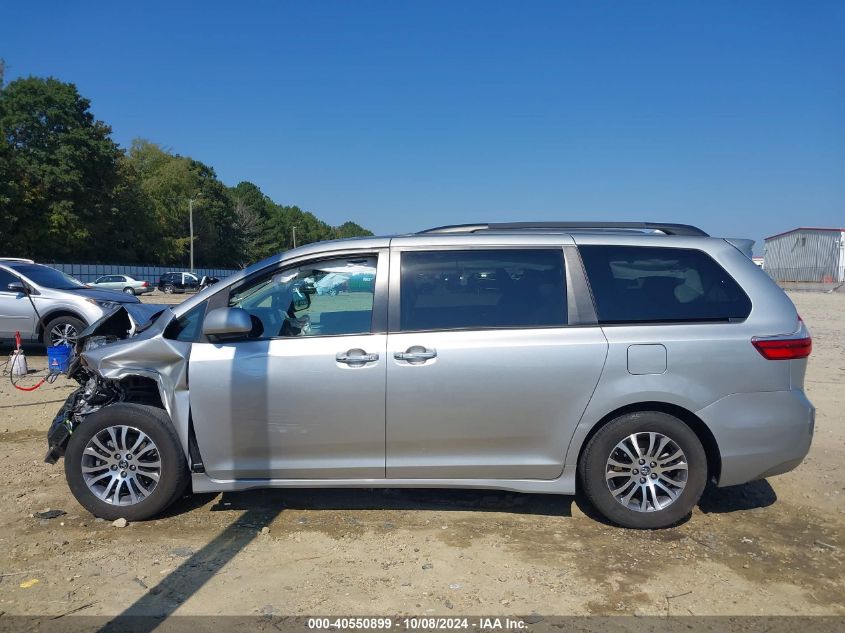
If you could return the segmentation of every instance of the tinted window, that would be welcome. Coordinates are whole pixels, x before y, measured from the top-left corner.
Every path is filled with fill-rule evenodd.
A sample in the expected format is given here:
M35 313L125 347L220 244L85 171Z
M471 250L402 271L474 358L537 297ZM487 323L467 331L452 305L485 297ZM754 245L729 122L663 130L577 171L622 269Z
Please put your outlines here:
M603 246L580 246L580 251L590 283L600 323L682 322L687 321L722 321L747 318L751 307L748 297L724 269L705 253L691 249Z
M452 329L542 327L563 326L566 322L566 303L563 256L561 250L503 250L494 250L403 252L401 258L401 307L400 328L405 331Z
M355 257L326 260L279 271L237 288L230 295L229 306L242 308L251 314L254 326L251 337L256 338L320 336L369 333L371 329L372 311L375 288L376 257Z

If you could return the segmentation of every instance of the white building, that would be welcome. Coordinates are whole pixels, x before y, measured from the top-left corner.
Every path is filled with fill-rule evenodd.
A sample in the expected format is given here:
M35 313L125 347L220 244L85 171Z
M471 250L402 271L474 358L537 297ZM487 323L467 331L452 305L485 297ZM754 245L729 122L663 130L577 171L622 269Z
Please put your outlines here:
M832 283L845 281L845 228L810 228L802 227L765 238L764 243L764 268L774 280L785 282L809 282Z

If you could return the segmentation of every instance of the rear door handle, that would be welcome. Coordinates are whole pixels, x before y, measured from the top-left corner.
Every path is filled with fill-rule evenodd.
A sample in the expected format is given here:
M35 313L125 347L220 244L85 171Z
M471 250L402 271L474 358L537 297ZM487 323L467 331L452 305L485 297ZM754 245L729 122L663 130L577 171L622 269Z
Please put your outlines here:
M336 355L336 362L352 365L361 365L379 360L379 354L375 353L367 353L361 349L351 349L346 352L341 352Z
M404 361L411 363L421 363L434 358L438 355L435 349L426 349L419 346L414 346L403 352L395 352L393 357L397 360Z

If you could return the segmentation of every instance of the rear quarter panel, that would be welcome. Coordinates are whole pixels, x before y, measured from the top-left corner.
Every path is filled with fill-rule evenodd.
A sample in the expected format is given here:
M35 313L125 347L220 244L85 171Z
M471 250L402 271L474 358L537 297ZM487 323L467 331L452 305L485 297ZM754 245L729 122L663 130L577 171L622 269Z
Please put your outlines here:
M752 307L747 320L735 323L701 323L614 325L602 326L609 345L605 368L595 392L573 437L567 455L567 464L576 464L584 441L592 429L607 416L621 408L642 403L658 402L676 405L694 413L731 394L790 390L796 371L789 362L766 361L751 344L752 337L788 333L796 330L798 323L796 310L787 296L761 269L732 245L719 238L692 238L638 237L635 243L623 237L585 235L575 237L577 244L610 244L658 247L694 248L706 252L736 280L750 298ZM664 372L633 375L629 370L628 359L629 347L642 344L658 344L666 347L666 367ZM708 424L718 444L720 435L720 421Z

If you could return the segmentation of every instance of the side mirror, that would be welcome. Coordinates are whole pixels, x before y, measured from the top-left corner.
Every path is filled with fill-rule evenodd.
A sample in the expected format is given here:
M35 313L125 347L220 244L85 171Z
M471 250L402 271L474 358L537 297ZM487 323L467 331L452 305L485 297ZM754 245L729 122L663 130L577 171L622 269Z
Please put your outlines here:
M295 311L303 310L309 308L311 305L311 299L310 295L303 292L301 288L296 288L293 293L293 306Z
M21 282L13 282L9 283L7 287L9 291L18 293L29 294L29 290L27 286L26 286Z
M213 339L220 340L240 338L249 334L253 328L252 320L248 312L240 308L217 308L205 315L202 327L202 333Z

